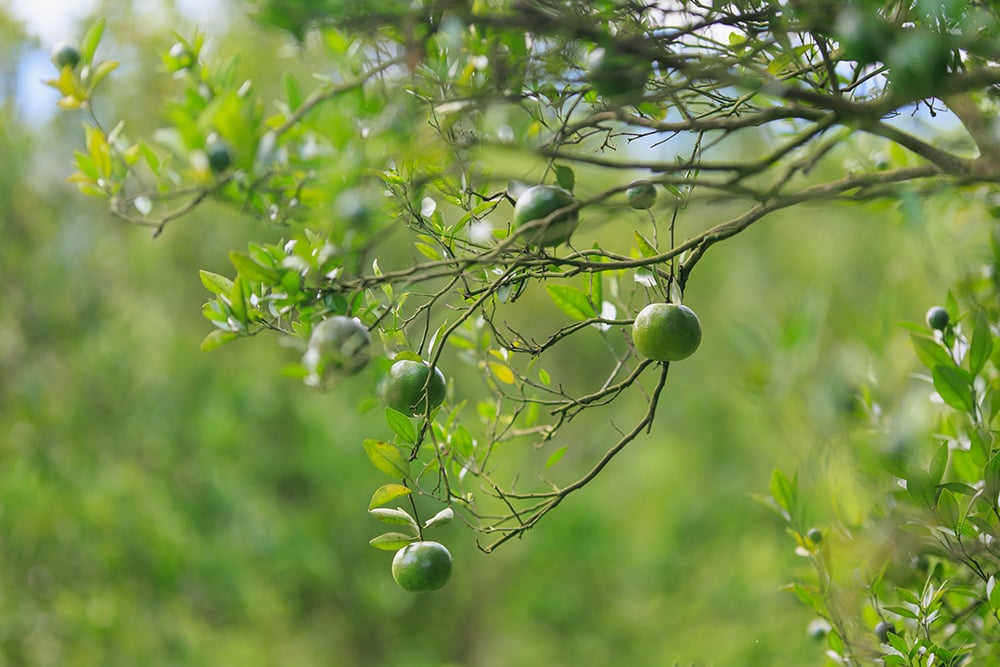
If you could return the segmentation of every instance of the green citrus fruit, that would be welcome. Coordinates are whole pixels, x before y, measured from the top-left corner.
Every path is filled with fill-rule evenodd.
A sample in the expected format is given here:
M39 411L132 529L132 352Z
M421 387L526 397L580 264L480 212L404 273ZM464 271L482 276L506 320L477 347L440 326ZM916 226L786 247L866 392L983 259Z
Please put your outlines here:
M811 528L807 533L806 537L814 544L820 544L823 539L823 533L820 529L816 528Z
M614 99L631 100L642 96L644 88L652 72L652 63L639 55L610 51L604 48L596 48L588 57L587 77L592 87L602 96Z
M517 200L513 213L512 223L515 228L546 218L554 212L576 203L573 195L563 188L549 185L536 185L525 190ZM557 216L546 225L526 235L525 242L530 245L555 246L568 241L578 224L578 212L574 210Z
M223 172L231 166L232 156L228 143L224 140L213 135L206 143L205 150L206 156L210 167L214 172L219 173Z
M657 192L655 186L652 184L633 181L626 191L626 197L630 207L641 210L652 208L657 198Z
M678 361L689 357L700 345L702 334L700 322L696 314L689 308L682 305L663 303L654 303L645 307L635 318L632 332L633 342L638 352L645 357L657 361Z
M388 407L408 415L421 415L427 413L428 403L432 409L442 404L446 391L446 380L440 369L434 368L434 375L430 375L430 366L422 362L410 360L400 360L394 363L380 385L380 395L384 404Z
M72 42L66 41L61 41L55 44L51 52L51 61L60 70L67 65L74 69L78 66L81 60L81 54L77 47Z
M950 321L950 316L945 308L938 306L934 306L927 311L926 316L926 321L929 327L936 330L944 330L948 325Z
M392 577L404 589L411 592L425 592L440 589L449 581L452 573L452 558L448 549L441 544L433 541L422 541L412 543L398 550L392 562Z
M368 331L358 319L338 315L324 319L313 328L307 349L302 361L314 382L338 373L350 375L358 372L366 365L369 359L370 337Z

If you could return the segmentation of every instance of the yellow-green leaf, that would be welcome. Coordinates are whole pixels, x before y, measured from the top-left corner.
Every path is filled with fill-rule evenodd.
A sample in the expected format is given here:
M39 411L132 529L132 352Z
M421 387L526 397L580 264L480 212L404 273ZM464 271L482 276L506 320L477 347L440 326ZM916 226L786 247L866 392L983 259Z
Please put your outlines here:
M411 489L400 484L387 484L380 486L373 494L369 506L369 510L379 507L411 493Z
M362 443L366 453L375 468L388 476L398 479L410 479L410 465L408 459L398 447L388 442L372 439L367 439Z

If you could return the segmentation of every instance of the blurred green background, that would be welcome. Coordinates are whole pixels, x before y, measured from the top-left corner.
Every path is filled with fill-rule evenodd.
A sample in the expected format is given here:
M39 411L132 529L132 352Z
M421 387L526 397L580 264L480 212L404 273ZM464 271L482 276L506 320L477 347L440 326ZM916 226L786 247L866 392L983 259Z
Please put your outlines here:
M801 470L804 482L825 490L815 501L815 521L864 518L871 451L886 444L866 435L856 393L870 385L890 410L921 390L908 375L915 365L901 322L917 320L976 259L984 232L974 202L956 199L926 207L825 205L788 211L715 249L703 260L686 297L705 323L700 353L673 369L654 431L633 444L588 489L572 496L536 530L487 557L476 549L474 534L457 522L439 536L455 554L456 574L447 588L432 595L407 595L389 577L390 555L367 546L381 526L364 515L368 497L380 480L364 456L360 441L385 428L380 414L358 414L361 380L330 393L312 392L280 371L295 355L262 337L203 354L197 348L209 327L199 313L205 294L197 269L226 272L226 251L282 232L211 209L175 224L159 239L110 219L101 203L86 200L64 181L83 136L72 113L40 123L23 112L24 96L50 96L20 63L47 57L48 47L17 27L0 5L5 59L0 141L0 665L141 665L536 666L587 665L820 665L823 647L807 636L808 612L780 588L802 565L777 518L751 497L766 492L771 469ZM152 130L169 77L159 64L161 52L193 26L173 11L160 24L118 2L105 2L109 22L104 54L124 60L114 88L136 135ZM207 26L215 52L240 51L248 74L270 81L287 69L304 70L279 34L253 25L234 4L230 23ZM685 215L712 222L720 213L695 207ZM580 356L602 354L598 341Z

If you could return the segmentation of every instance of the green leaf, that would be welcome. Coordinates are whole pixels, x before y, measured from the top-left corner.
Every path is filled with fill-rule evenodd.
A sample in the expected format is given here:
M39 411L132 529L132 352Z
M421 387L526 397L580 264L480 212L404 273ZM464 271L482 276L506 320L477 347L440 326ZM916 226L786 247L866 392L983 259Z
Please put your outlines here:
M230 293L230 309L233 316L244 329L248 326L248 317L246 303L246 292L243 278L238 274L236 278L233 282L233 287Z
M991 610L995 612L1000 611L1000 589L998 589L995 575L991 575L987 582L986 591Z
M546 290L557 307L570 317L577 320L583 320L595 317L596 313L586 294L582 291L571 286L555 285L547 285Z
M545 464L545 468L549 468L553 466L560 461L565 454L568 448L567 446L563 446L554 451L548 458Z
M398 484L387 484L380 486L373 494L368 509L370 510L379 507L399 498L408 495L413 492L408 487Z
M954 366L954 362L946 350L936 340L915 334L911 334L911 340L918 358L927 368L932 369L939 365L950 366Z
M899 606L888 606L884 608L891 612L904 617L913 619L917 619L919 617L916 613L905 607Z
M781 509L785 510L790 516L795 507L797 500L797 481L794 477L790 481L785 474L778 469L775 469L772 474L770 484L770 490L772 497Z
M937 511L939 516L947 527L953 529L958 526L960 515L958 504L956 499L953 493L946 489L940 491L937 503Z
M976 320L968 354L969 368L970 372L974 376L980 373L992 354L993 346L992 334L986 318L981 309L977 314Z
M634 230L634 238L640 253L644 257L652 257L659 254L655 247L643 234L636 230Z
M501 382L508 384L514 384L515 380L515 377L511 369L506 365L499 362L489 361L488 365L493 375Z
M388 551L397 551L401 548L415 541L418 537L396 532L389 532L378 536L370 540L369 544L378 549Z
M570 167L563 165L556 165L554 168L557 184L566 190L573 192L575 185L575 175L573 171Z
M399 525L407 525L415 528L417 524L415 519L406 511L400 508L394 508L377 507L369 510L370 514L379 520L385 523Z
M391 477L399 479L410 479L410 464L403 452L396 446L390 443L373 439L365 439L363 445L365 452L376 469Z
M538 373L539 380L544 386L549 386L551 382L551 378L549 373L545 369L539 368Z
M984 468L984 478L986 493L990 503L995 503L1000 493L1000 451L989 459Z
M909 473L906 480L907 484L907 492L916 501L929 508L934 507L936 500L937 489L930 479L927 473L917 467Z
M943 489L947 489L952 492L962 495L974 496L978 493L975 488L967 484L959 482L947 482L938 484L938 488Z
M948 366L939 365L934 367L932 374L934 387L946 404L954 408L968 412L973 412L974 404L971 383L963 370Z
M106 19L102 17L92 24L85 34L81 42L81 59L84 64L92 62L94 55L103 35L106 23Z
M238 333L216 329L209 333L202 341L200 345L201 351L205 352L213 350L241 337Z
M215 294L219 295L228 296L232 293L233 281L219 274L200 269L199 273L201 280L206 289Z
M299 87L294 77L287 72L283 79L286 101L290 111L295 112L301 105L303 100Z
M451 507L446 507L429 519L424 524L424 529L433 526L442 526L450 524L454 518L454 512Z
M231 251L229 255L230 261L238 271L240 275L249 280L266 284L272 285L278 282L280 278L278 271L272 267L268 266L264 266L251 258L248 253L239 251Z
M390 408L385 408L385 417L388 424L393 431L395 433L407 443L412 444L416 443L417 435L416 430L410 419L402 413Z
M932 484L939 484L943 477L948 461L948 448L947 444L942 444L937 449L933 457L929 467L929 479Z
M106 60L99 63L93 67L88 83L91 90L95 89L108 75L118 67L119 63L115 61Z

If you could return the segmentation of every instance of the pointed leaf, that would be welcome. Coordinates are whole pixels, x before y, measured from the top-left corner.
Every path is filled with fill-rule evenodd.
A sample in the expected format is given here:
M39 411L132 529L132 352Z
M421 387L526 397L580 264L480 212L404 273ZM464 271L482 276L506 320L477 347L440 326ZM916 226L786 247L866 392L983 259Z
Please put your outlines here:
M979 311L977 315L973 333L968 354L969 365L969 369L973 376L980 373L992 354L993 346L992 336L989 324L983 312Z
M563 446L554 451L549 457L545 463L545 467L549 468L555 465L565 454L568 448L567 446Z
M443 526L452 522L454 518L454 512L451 507L446 507L429 519L424 524L425 528L433 526Z
M974 404L971 386L965 372L960 369L948 366L938 365L932 370L932 376L934 387L945 403L954 408L968 412L974 411Z
M417 437L416 429L410 419L405 415L391 408L385 408L385 415L386 420L391 429L402 439L409 444L415 444Z
M416 520L407 512L399 508L376 507L369 510L370 514L379 520L385 523L399 525L416 526Z
M92 24L85 34L81 42L81 58L83 63L90 63L102 38L106 23L106 18L100 18Z
M373 439L367 439L362 443L366 453L376 469L391 477L399 479L410 479L410 464L403 452L396 446L390 443Z
M942 444L937 449L933 457L929 467L929 479L932 484L939 484L944 475L948 460L948 444Z
M236 339L242 337L238 334L233 332L216 329L209 333L202 341L200 345L200 350L204 352L210 351Z
M636 230L634 230L634 238L640 253L644 257L651 257L659 254L655 247L643 234Z
M408 495L413 492L408 487L398 484L386 484L379 487L373 494L368 507L369 510L379 507L399 498Z
M221 275L201 269L199 273L201 280L206 289L215 294L227 296L231 294L233 286L233 281Z
M566 190L572 192L575 186L575 176L574 172L570 167L563 165L556 165L554 168L557 184Z
M279 272L272 267L262 265L251 258L247 252L231 251L229 255L230 261L242 276L249 280L266 284L274 284L278 282L280 278Z
M770 485L771 494L778 506L790 514L795 506L797 493L795 480L789 480L785 474L778 469L775 469L772 474Z
M389 532L378 536L369 541L370 545L378 549L388 551L397 551L401 548L415 541L418 537L396 532Z
M938 365L954 366L954 362L944 347L936 340L915 334L911 334L911 340L918 358L927 368L932 369Z
M546 289L550 297L557 307L570 317L577 320L583 320L595 317L596 313L586 294L580 290L571 286L559 285L547 285Z
M499 362L489 361L488 365L493 375L500 381L506 384L514 384L515 380L515 377L511 369L507 366Z

